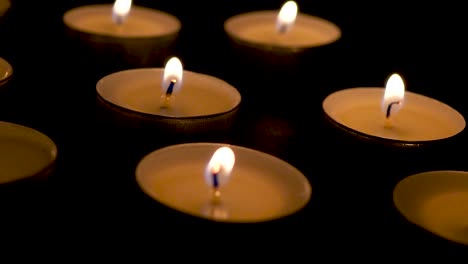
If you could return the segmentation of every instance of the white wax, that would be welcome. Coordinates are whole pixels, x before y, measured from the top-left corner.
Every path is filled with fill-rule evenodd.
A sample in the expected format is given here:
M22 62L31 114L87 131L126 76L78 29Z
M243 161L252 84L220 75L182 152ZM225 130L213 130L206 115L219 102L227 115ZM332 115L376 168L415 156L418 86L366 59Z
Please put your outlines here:
M204 177L205 168L214 153L223 144L211 143L190 143L188 144L175 145L154 151L142 159L136 168L136 180L144 192L157 201L170 207L188 214L213 220L231 222L257 222L270 220L292 214L303 207L309 201L311 193L311 186L303 174L289 164L273 156L254 150L236 146L228 146L234 151L236 160L232 173L228 182L221 187L221 201L228 218L220 219L204 212L212 197L212 190L206 183Z
M329 95L323 102L323 109L328 116L338 123L353 130L369 135L382 138L410 142L429 141L452 137L462 131L465 127L465 120L461 114L449 106L441 102L425 96L406 91L404 99L404 105L398 113L386 120L385 115L381 108L381 103L384 92L384 88L364 87L362 88L351 88L335 92Z
M0 84L4 81L6 81L12 75L13 71L13 69L11 65L5 59L1 58L0 59Z
M279 11L257 11L238 15L230 18L224 24L225 31L233 38L256 45L276 46L286 48L307 48L325 45L333 42L341 37L341 30L334 24L321 18L304 14L298 14L295 22L290 31L283 34L279 33L276 28L276 18Z
M397 208L409 221L420 226L425 229L447 239L468 245L468 172L458 171L433 171L421 173L405 178L395 187L394 194L394 201Z
M164 68L144 68L127 70L110 74L98 81L97 86L97 92L104 100L124 108L141 113L171 117L197 117L225 113L231 111L239 105L241 100L241 96L237 89L222 80L212 76L188 71L183 71L183 80L182 87L179 92L172 95L174 100L172 100L167 108L162 107L164 101L160 99L165 95L165 89L161 88Z
M179 20L175 17L169 14L156 10L144 7L132 6L129 15L123 24L118 25L112 21L112 4L99 4L79 7L72 9L66 12L63 18L64 22L68 27L85 33L117 37L134 38L153 37L157 37L174 34L180 30L181 25Z
M0 121L0 184L11 182L33 176L45 169L55 160L57 154L57 150L53 141L43 134L31 128L11 123Z

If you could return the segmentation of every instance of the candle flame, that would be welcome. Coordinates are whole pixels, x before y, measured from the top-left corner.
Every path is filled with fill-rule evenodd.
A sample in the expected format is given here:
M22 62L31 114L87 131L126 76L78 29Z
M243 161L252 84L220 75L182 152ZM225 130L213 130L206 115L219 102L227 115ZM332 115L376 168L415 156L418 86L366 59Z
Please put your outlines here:
M183 67L181 62L177 57L173 57L168 60L168 61L165 66L162 83L162 87L163 93L166 93L168 88L172 86L171 90L172 88L171 94L176 93L181 89L182 83L183 71Z
M287 1L282 7L279 12L277 17L276 26L279 33L285 33L290 30L294 23L296 19L298 11L298 7L295 1Z
M382 102L382 109L386 115L387 118L397 113L401 109L403 105L405 89L405 85L403 80L399 75L395 73L390 76L387 80L384 94Z
M235 157L234 153L231 148L227 147L222 147L217 149L210 160L206 167L204 175L206 183L211 187L215 187L217 188L227 183L230 177L235 161ZM215 179L214 174L217 174Z
M132 0L116 0L114 3L112 11L112 17L114 22L120 25L121 24L126 20L130 11L132 3Z

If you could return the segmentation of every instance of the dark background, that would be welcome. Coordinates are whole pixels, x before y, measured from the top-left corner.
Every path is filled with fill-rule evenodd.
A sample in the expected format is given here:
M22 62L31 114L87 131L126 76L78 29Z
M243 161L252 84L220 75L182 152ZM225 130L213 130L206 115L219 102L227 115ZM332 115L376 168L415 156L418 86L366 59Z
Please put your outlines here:
M214 253L225 252L224 259L230 259L232 254L250 253L262 258L287 256L291 262L295 256L310 261L324 257L330 260L359 260L397 258L403 257L460 259L467 251L466 247L437 237L406 222L393 207L392 190L398 181L409 175L429 170L468 170L466 159L467 137L465 132L450 140L417 148L394 146L353 137L329 124L323 116L321 104L326 95L340 89L366 86L383 87L385 79L393 72L400 72L406 83L407 90L433 97L448 104L467 117L465 65L466 56L465 25L461 5L449 1L417 4L406 1L297 1L300 11L330 20L342 29L342 38L329 49L298 61L296 65L285 67L266 64L259 68L255 62L235 54L223 30L223 22L232 15L255 10L278 10L284 1L262 0L134 1L134 5L150 7L173 14L181 20L182 27L174 54L182 60L185 69L222 78L238 88L243 97L236 129L221 139L212 140L246 146L278 156L300 169L312 183L311 202L301 211L290 217L262 224L242 225L219 224L184 216L160 205L141 194L134 181L134 171L137 163L147 153L166 144L139 137L139 131L120 131L101 118L96 102L95 84L101 78L115 70L137 67L139 65L112 65L108 68L82 53L65 33L62 17L67 10L78 6L112 1L69 1L15 1L7 14L0 19L0 56L10 62L15 74L0 98L0 120L21 124L37 129L53 139L59 151L55 169L46 185L15 189L14 194L0 201L5 209L1 220L8 222L5 229L25 239L37 238L32 231L41 231L41 239L46 237L58 245L69 245L80 240L83 255L91 245L138 245L142 242L153 249L142 255L163 254L158 247L164 244L182 251L200 246L201 250L194 257L210 259ZM260 73L251 72L256 67Z

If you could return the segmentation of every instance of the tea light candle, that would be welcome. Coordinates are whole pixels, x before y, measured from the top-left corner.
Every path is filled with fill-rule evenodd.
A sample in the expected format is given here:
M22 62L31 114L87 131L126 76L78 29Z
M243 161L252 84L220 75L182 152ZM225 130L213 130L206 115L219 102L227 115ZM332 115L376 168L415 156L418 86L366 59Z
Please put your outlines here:
M432 171L416 174L408 177L399 182L396 186L393 193L393 199L396 207L399 211L408 221L444 238L456 242L468 245L468 172L462 171Z
M326 97L322 105L325 113L332 121L358 134L385 139L411 143L433 141L451 137L461 132L465 127L465 119L460 113L451 107L437 100L405 90L403 79L397 74L392 74L388 80L385 88L371 87L351 88L335 92Z
M224 28L229 37L236 42L242 45L253 47L264 50L269 53L282 52L296 52L315 47L326 45L336 41L341 37L341 31L339 27L333 23L324 19L315 16L299 13L297 5L294 1L288 1L282 7L279 12L267 10L250 12L234 16L225 21Z
M151 38L174 34L179 31L181 26L180 22L176 17L161 11L149 8L131 5L131 0L117 0L113 5L107 4L100 4L77 7L66 12L63 18L64 22L68 27L91 34L108 36L119 38Z
M94 43L97 47L104 46L109 50L115 50L117 45L123 47L120 55L123 56L129 52L129 57L134 56L142 57L142 60L151 60L146 58L158 53L162 53L165 49L169 49L176 39L181 27L180 21L174 16L158 10L139 6L132 6L131 0L116 0L114 4L100 4L83 6L71 9L64 14L63 19L64 23L70 30L78 35L80 39L92 44Z
M28 127L8 122L0 121L0 184L10 183L42 174L47 173L51 166L55 161L57 154L57 148L55 144L49 137L38 131Z
M13 73L13 69L9 62L2 58L0 58L0 87L4 84L6 84L11 77Z
M99 97L119 111L123 110L134 116L155 121L160 120L162 124L174 121L182 121L181 129L185 130L192 125L193 133L197 127L201 129L208 129L207 125L212 121L223 127L230 124L230 117L236 113L241 101L241 96L237 89L224 81L215 77L199 73L183 70L182 64L178 58L172 57L166 64L166 68L146 68L126 70L110 74L99 80L96 87ZM202 122L201 127L195 124Z
M144 157L136 167L136 180L142 191L155 200L169 207L190 215L216 221L225 222L246 223L267 221L291 215L305 206L311 198L311 186L306 177L298 170L286 162L268 154L244 147L214 143L187 143L165 147L152 152Z

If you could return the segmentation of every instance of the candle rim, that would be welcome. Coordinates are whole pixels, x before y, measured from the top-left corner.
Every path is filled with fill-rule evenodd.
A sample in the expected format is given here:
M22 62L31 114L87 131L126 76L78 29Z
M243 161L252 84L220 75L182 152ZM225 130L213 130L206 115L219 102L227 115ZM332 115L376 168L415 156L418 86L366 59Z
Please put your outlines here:
M327 27L327 31L332 31L333 29L335 35L327 40L319 44L315 44L311 45L307 44L299 45L279 45L275 44L249 40L239 36L233 28L238 23L254 18L258 20L267 21L272 20L272 27L274 28L276 18L278 14L278 10L260 10L258 11L252 11L239 14L230 17L224 21L224 30L229 37L237 42L247 46L258 47L265 49L293 50L297 52L329 45L338 41L342 36L342 30L338 25L331 21L321 17L299 12L297 15L295 23L302 23L298 21L304 21L318 23Z
M12 180L6 181L0 177L0 185L5 184L21 181L35 176L41 174L45 173L51 169L56 160L58 151L57 146L53 140L50 137L36 129L23 125L15 123L3 121L0 121L0 139L4 138L9 139L14 138L15 140L19 140L33 144L43 150L48 154L48 162L46 162L39 168L31 174L24 174L16 177Z
M398 212L409 222L425 230L455 242L467 245L467 240L458 239L455 237L451 236L427 226L417 213L419 208L426 200L439 194L447 193L447 189L453 188L454 191L468 191L468 171L454 170L436 170L421 172L405 177L396 184L393 190L393 203ZM463 185L458 184L460 181L466 183ZM414 199L417 195L418 199Z
M96 84L96 89L99 99L116 109L125 113L138 116L145 118L164 120L193 120L214 118L232 113L238 110L242 102L242 97L239 91L233 86L227 82L217 77L202 73L192 71L184 69L183 71L184 79L189 78L192 76L201 76L217 82L221 84L231 92L234 97L230 106L225 111L215 112L209 114L181 116L176 116L157 114L139 111L138 110L125 107L110 99L106 96L104 91L105 87L103 84L108 78L122 74L128 74L148 71L149 72L155 72L155 83L159 84L156 77L158 73L163 74L165 69L163 68L138 68L134 69L123 70L109 74L100 79Z
M135 179L141 191L156 201L174 210L185 213L200 218L208 219L221 222L236 223L240 224L247 223L267 222L287 217L305 208L311 200L312 194L312 185L309 179L297 168L283 159L262 151L238 145L233 144L209 142L193 142L191 143L181 143L160 148L152 151L143 156L138 163L135 169ZM263 160L267 160L273 162L286 169L291 172L288 177L294 177L294 181L301 183L302 192L298 193L294 192L297 197L300 197L301 203L296 204L294 208L287 208L290 210L282 210L282 213L266 218L252 220L250 219L215 219L204 216L200 214L195 214L188 212L181 211L172 205L166 202L158 200L151 191L151 189L145 182L145 178L158 176L153 173L145 173L149 165L163 164L167 163L155 163L154 160L174 151L197 148L202 148L207 157L211 157L216 149L225 146L229 147L235 152L237 163L234 167L241 165L239 155L243 153L247 153L259 157ZM203 181L203 169L200 173L200 177ZM285 177L283 173L280 177Z
M167 21L171 21L172 27L166 29L163 33L159 34L153 34L155 33L148 34L134 35L124 36L117 34L104 33L96 32L92 30L88 30L76 25L73 21L75 20L77 16L82 16L86 12L104 12L109 13L109 20L111 20L111 16L112 12L113 4L90 4L72 8L65 12L62 18L64 24L70 29L91 35L101 36L106 37L128 39L134 39L161 38L166 37L172 35L176 35L181 29L182 24L180 20L176 16L166 12L148 7L140 6L136 5L132 5L130 12L136 12L148 15L153 15L159 16L163 18Z
M6 60L4 58L0 57L0 86L5 83L12 77L13 73L13 68L11 64Z
M336 98L344 98L347 93L357 92L378 93L384 94L385 88L383 87L355 87L351 88L347 88L333 92L324 99L322 103L322 110L328 120L339 127L355 135L363 138L385 143L389 143L391 145L407 147L418 147L430 143L434 143L449 139L462 133L466 126L466 121L463 115L453 107L443 102L421 94L405 90L405 100L411 99L424 100L433 104L436 104L450 112L450 113L457 121L458 129L453 131L453 132L437 139L424 139L414 140L390 138L366 133L355 128L346 125L336 119L331 105ZM380 102L380 97L379 99L375 102ZM408 108L408 105L404 106Z

